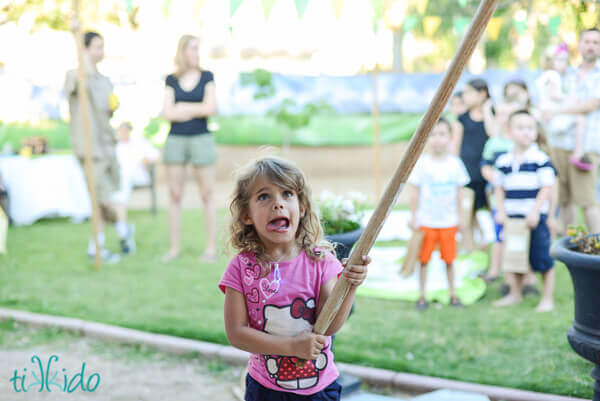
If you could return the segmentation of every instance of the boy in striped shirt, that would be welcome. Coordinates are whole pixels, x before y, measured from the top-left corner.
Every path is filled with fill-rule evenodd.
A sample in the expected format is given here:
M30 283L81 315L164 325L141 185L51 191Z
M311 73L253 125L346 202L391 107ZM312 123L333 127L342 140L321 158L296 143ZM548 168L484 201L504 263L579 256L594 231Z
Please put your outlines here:
M547 223L552 187L555 180L555 172L548 156L540 150L535 142L538 134L536 119L526 110L520 110L511 114L509 121L509 131L514 144L513 150L499 156L495 164L494 191L497 202L496 222L502 225L507 218L524 218L531 231L530 238L529 261L533 271L542 273L543 281L542 298L536 310L541 313L554 309L553 296L555 276L552 259L549 252L550 244L550 234ZM523 274L511 273L513 277L510 286L510 291L507 296L495 302L494 306L500 307L518 304L522 299Z

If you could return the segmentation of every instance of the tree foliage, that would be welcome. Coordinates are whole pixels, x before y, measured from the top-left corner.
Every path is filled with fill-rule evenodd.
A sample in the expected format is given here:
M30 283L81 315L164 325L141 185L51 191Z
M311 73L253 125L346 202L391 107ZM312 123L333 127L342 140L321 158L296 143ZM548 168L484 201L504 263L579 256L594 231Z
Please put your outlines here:
M514 68L516 64L514 49L520 34L531 35L534 41L534 48L529 59L528 67L533 68L539 67L539 61L543 52L548 45L570 39L573 46L573 35L588 27L591 21L597 24L600 5L597 1L587 0L500 0L494 14L494 18L501 18L502 23L497 40L493 40L485 33L483 37L486 58L488 62L488 67ZM453 22L456 17L472 18L481 0L429 0L424 16L441 16L441 23L432 38L428 38L435 44L436 51L417 59L409 70L421 71L426 70L443 70L445 66L444 61L451 59L459 45L462 35L455 31ZM525 32L520 33L516 28L516 16L524 11L526 18L524 22ZM549 18L560 17L560 33L557 34L550 29ZM425 38L423 24L416 24L412 32L416 38ZM418 15L417 2L412 2L407 11L407 15ZM560 35L567 32L573 33L567 38Z
M0 10L0 25L11 22L18 22L26 16L30 16L34 17L32 31L45 26L55 30L69 30L70 26L72 11L72 0L14 0L6 3ZM130 7L130 3L116 0L101 0L84 1L80 1L80 13L82 20L92 24L102 20L110 22L120 26L127 24L130 28L136 29L138 25L136 20L139 7ZM99 1L103 2L102 12L99 6Z

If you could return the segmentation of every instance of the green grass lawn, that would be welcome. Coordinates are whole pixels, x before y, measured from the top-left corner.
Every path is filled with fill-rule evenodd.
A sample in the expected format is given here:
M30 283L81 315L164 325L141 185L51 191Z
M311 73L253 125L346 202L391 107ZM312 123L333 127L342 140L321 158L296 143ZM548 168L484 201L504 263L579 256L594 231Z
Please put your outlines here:
M348 115L328 114L315 116L309 125L292 135L291 144L297 146L329 146L352 145L369 145L373 143L372 118L369 114L354 114ZM218 116L211 119L219 127L215 134L218 143L224 145L271 145L278 146L283 143L285 129L271 117L265 116ZM67 122L50 120L35 124L13 123L8 124L0 122L0 146L10 142L14 149L18 149L23 138L34 136L47 136L51 150L61 150L70 149L71 144L69 130ZM380 143L389 143L405 141L409 139L417 128L421 114L395 113L380 115ZM166 121L159 119L153 119L144 130L146 136L151 137L161 130L168 129Z
M138 329L227 344L223 323L223 296L216 287L229 258L225 255L212 265L199 264L198 258L202 251L203 236L202 215L197 211L186 211L183 220L183 254L176 262L167 265L160 263L160 257L167 248L166 216L163 212L155 218L145 212L133 212L132 218L137 228L139 253L114 266L107 266L96 272L86 258L85 250L90 229L89 224L74 225L65 220L47 220L28 227L10 227L8 239L9 255L0 256L0 306L103 322ZM566 340L566 332L573 319L572 285L564 266L557 265L556 311L548 314L534 313L536 299L527 299L521 306L502 310L492 309L490 303L497 298L497 286L491 288L485 298L473 306L461 310L432 307L425 312L417 312L411 303L360 298L356 302L356 310L339 334L336 341L336 358L341 361L439 377L587 398L592 397L592 381L589 377L591 366L572 351ZM113 230L109 230L107 242L117 248Z

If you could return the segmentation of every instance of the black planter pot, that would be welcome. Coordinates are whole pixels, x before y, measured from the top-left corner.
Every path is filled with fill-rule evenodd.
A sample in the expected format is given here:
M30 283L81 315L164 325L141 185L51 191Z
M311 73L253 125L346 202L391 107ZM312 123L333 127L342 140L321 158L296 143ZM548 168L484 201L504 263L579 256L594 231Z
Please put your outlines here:
M326 239L335 244L336 255L339 261L341 262L343 258L347 258L353 246L358 240L365 228L362 227L350 232L326 235ZM341 395L346 396L360 389L361 383L360 378L347 374L340 374L338 381L342 386L342 390ZM335 334L332 338L331 350L334 351ZM349 316L354 312L354 305L353 303Z
M326 235L326 239L336 245L335 249L338 260L342 261L341 260L348 257L353 245L357 242L365 228L359 227L358 229L349 232Z
M590 374L595 381L593 401L600 401L600 256L583 254L574 250L574 246L569 243L569 236L554 242L551 251L551 255L565 264L571 276L574 288L575 319L567 335L569 343L575 352L595 365Z

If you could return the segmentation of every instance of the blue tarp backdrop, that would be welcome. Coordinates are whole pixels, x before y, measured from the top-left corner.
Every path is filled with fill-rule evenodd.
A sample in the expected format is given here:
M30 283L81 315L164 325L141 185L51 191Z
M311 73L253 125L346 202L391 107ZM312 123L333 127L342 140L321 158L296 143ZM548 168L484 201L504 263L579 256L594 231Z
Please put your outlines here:
M285 98L291 98L300 103L323 100L330 104L338 113L371 113L373 101L373 75L360 75L343 77L323 76L314 77L273 74L273 81L277 92L273 99L257 101L253 99L254 87L241 87L239 81L231 87L228 99L219 99L220 110L226 114L261 114ZM378 83L378 103L381 112L425 112L444 74L411 74L379 73L377 77ZM488 70L479 75L463 74L457 86L457 90L461 89L468 80L477 77L482 78L488 82L493 99L499 101L502 97L502 90L505 83L511 79L518 78L526 81L535 102L534 83L540 71L520 71Z
M219 81L219 72L215 71L219 109L221 115L262 115L286 98L292 98L300 104L312 101L326 101L337 113L371 113L373 101L373 88L372 75L368 74L352 76L294 76L273 74L273 80L276 90L275 96L269 99L255 100L254 95L256 88L252 86L242 86L239 79L235 80L229 86L223 81ZM378 73L378 98L380 112L425 112L444 74L412 74ZM158 77L150 82L144 82L114 78L115 92L119 95L122 108L129 108L132 104L137 112L145 112L150 118L158 115L162 101L162 89L165 81ZM20 89L29 90L29 100L27 105L22 105L35 112L38 118L58 119L62 117L60 104L64 101L64 93L56 86L41 86L24 80L20 85ZM509 79L516 78L522 79L528 84L534 103L536 98L534 83L540 71L519 71L488 70L476 76L468 73L463 74L457 86L459 91L470 78L481 77L488 82L493 99L497 102L501 99L503 86ZM1 79L9 81L13 78L5 75Z

